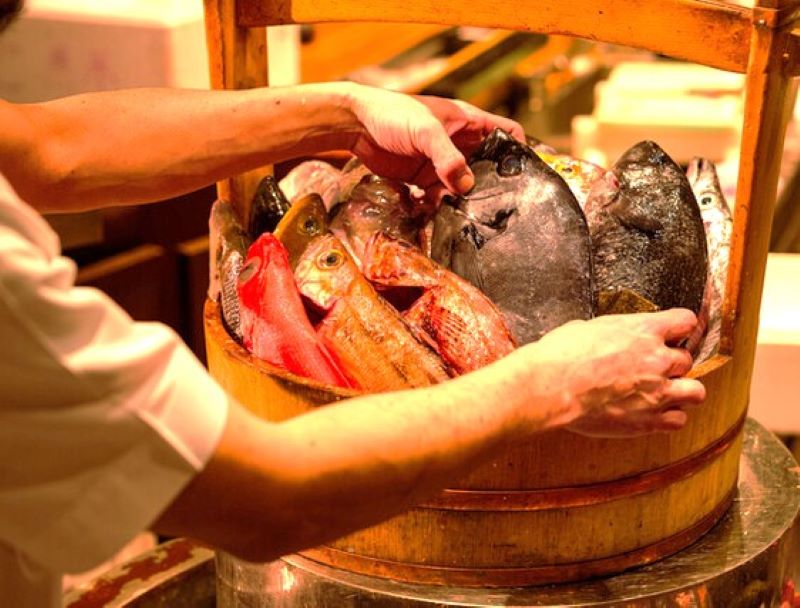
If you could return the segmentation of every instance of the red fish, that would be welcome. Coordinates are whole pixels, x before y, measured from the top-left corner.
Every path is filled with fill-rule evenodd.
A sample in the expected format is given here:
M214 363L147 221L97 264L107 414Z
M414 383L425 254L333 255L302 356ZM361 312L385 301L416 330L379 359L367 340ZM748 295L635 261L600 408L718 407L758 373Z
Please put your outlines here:
M423 294L402 315L418 338L431 345L451 369L461 374L480 368L510 353L515 347L515 342L499 310L484 294L470 283L425 256L421 250L404 241L397 240L383 233L376 233L367 243L364 254L363 273L371 281L383 287L414 287L423 289Z
M449 379L447 367L430 346L419 341L397 311L375 292L374 288L362 275L340 241L330 234L314 240L302 255L295 271L296 281L301 294L325 316L317 327L318 335L365 391L376 392L431 385Z
M249 248L246 260L239 277L238 287L241 327L244 345L257 357L295 374L340 387L357 388L356 384L343 370L340 364L319 339L305 312L285 248L275 236L265 232Z

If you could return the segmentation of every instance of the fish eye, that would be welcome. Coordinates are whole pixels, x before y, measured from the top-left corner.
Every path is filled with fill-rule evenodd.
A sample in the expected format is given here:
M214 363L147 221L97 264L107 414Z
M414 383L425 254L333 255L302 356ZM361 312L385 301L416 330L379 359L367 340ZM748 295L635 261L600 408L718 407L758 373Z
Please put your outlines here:
M708 207L712 205L713 201L712 197L710 196L702 196L700 200L700 206L703 207Z
M522 165L520 157L513 155L508 155L503 157L498 166L498 171L501 176L512 176L520 174L522 170Z
M341 265L344 260L343 254L337 250L330 250L332 251L325 252L320 255L317 262L320 268L335 268Z
M303 222L302 229L303 232L309 235L313 235L319 233L319 225L315 218L309 217Z
M244 266L239 273L238 282L242 284L250 280L260 267L261 263L261 258L255 257L257 258L251 258Z

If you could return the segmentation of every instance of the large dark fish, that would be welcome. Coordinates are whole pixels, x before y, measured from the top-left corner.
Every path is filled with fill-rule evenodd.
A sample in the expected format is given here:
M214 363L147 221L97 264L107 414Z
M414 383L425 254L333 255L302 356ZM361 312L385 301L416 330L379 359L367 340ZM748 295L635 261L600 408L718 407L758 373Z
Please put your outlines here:
M211 299L220 303L224 323L228 330L240 342L242 338L240 326L240 309L237 291L237 281L251 242L240 223L235 210L228 201L216 200L212 207L209 220L209 244L210 280L208 294Z
M399 181L370 174L364 176L352 190L348 198L333 210L329 230L340 239L353 259L360 267L366 243L375 232L383 232L393 237L415 244L419 244L420 232L425 222L422 212L422 205L412 200L408 186Z
M724 297L732 232L732 215L721 188L715 166L710 160L695 157L690 163L687 170L687 177L691 185L699 206L705 230L708 253L708 282L706 298L703 305L707 312L707 330L695 359L698 364L716 354L719 348L722 317L722 305Z
M630 148L592 189L586 205L586 213L592 240L599 313L626 312L659 308L686 307L696 313L700 311L706 279L707 255L703 222L691 187L683 171L658 145L651 141L643 141ZM620 307L615 305L622 293L645 302L646 307Z
M251 238L255 239L265 232L273 232L282 218L287 212L291 205L273 176L266 176L260 182L253 197L248 224L248 232Z
M475 177L475 188L465 197L447 199L435 216L431 257L478 287L498 306L518 344L523 344L537 340L547 332L570 320L592 318L594 309L590 241L586 220L574 196L563 179L536 155L530 147L517 141L507 133L497 129L485 139L469 162Z

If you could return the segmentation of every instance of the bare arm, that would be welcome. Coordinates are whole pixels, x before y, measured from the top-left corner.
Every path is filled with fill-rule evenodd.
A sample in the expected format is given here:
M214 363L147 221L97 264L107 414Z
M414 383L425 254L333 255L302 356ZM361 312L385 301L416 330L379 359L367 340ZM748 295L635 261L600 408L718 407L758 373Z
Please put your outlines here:
M141 89L84 94L38 104L11 104L0 100L0 169L26 201L43 211L75 211L103 206L157 201L197 189L220 179L266 164L331 149L352 149L377 168L399 167L400 177L430 180L431 172L420 170L430 163L447 186L464 190L472 181L457 183L466 169L464 158L451 141L450 134L461 147L472 146L497 123L522 135L517 124L451 101L411 97L347 83L326 83L289 87L226 91Z
M499 362L455 380L425 389L367 396L324 408L279 424L268 424L234 405L223 439L210 463L181 494L153 527L164 533L195 537L252 561L263 561L333 539L408 509L502 445L554 427L576 424L592 415L594 432L598 432L602 412L609 410L614 421L605 425L614 429L629 416L636 420L638 431L679 429L684 420L674 407L697 403L705 396L698 381L674 378L687 371L692 362L686 351L666 347L665 341L682 335L695 325L694 316L684 310L566 325L560 340L555 330L551 340L523 347Z

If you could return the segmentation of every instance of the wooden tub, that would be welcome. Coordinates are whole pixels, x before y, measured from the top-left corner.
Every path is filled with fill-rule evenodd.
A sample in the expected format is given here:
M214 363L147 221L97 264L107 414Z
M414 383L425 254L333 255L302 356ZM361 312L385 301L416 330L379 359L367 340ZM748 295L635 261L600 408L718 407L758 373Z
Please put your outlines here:
M564 431L551 431L503 452L421 506L381 524L302 554L318 561L357 572L412 582L467 586L513 586L572 580L615 572L663 557L687 546L714 525L729 504L736 484L742 428L748 398L723 389L737 384L730 379L734 368L729 357L718 356L695 371L709 392L706 404L692 413L686 427L679 432L628 439L594 439ZM354 394L340 389L332 389L289 374L255 358L231 338L220 321L218 305L207 300L204 315L208 364L212 374L232 396L263 418L277 422Z
M671 57L746 75L736 206L723 317L721 354L693 372L706 386L708 398L680 432L623 440L590 439L562 431L547 433L497 456L423 505L382 524L305 553L314 559L345 569L407 581L453 585L504 586L563 581L618 571L678 551L710 528L729 504L735 485L755 349L760 303L784 137L794 105L800 73L800 0L754 0L751 4L720 0L541 0L535 3L440 0L434 6L426 0L204 0L212 87L242 89L269 84L264 26L292 23L361 22L429 23L489 27L572 36L642 48ZM224 332L215 303L207 303L205 317L208 361L212 374L241 402L266 419L281 420L341 398L345 395L289 376L253 359ZM217 185L220 197L231 202L244 218L255 187L269 167L228 178Z

